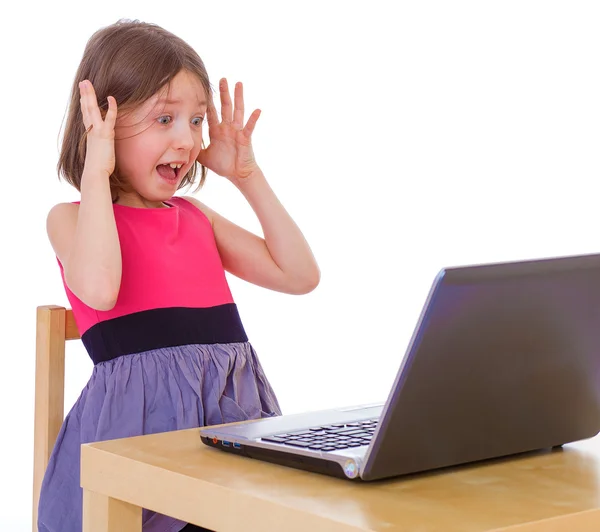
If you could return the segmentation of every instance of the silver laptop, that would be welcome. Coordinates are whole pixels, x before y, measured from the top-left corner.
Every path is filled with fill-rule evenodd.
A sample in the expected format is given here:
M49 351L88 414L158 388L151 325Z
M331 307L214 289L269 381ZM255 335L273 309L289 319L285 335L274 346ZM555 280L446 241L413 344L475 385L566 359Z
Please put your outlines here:
M600 431L600 254L442 269L435 279L403 359L399 354L399 371L385 403L260 419L248 423L201 428L201 442L220 450L270 462L344 478L368 481L547 449L594 436Z

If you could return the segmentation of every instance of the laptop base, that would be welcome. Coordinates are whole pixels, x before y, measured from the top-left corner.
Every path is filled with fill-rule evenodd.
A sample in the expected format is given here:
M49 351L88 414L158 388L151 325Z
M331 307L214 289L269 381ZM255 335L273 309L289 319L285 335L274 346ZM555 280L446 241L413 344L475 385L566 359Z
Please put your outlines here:
M344 479L359 480L359 476L352 479L346 475L341 465L337 462L316 457L295 454L257 447L245 446L246 445L201 436L202 442L210 447L218 448L219 450L242 456L306 471L317 473Z

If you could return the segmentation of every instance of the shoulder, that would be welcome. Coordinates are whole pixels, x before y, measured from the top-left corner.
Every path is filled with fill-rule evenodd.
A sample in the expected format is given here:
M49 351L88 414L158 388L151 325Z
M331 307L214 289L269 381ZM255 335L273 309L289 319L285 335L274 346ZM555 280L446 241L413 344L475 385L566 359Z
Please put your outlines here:
M60 203L53 206L48 213L46 221L47 229L49 232L60 227L66 223L69 223L77 220L79 205L78 203Z
M201 211L208 219L214 227L214 222L218 214L203 203L191 196L181 196L181 199L188 202L195 207Z
M48 213L46 221L46 228L49 240L55 251L59 255L58 251L63 247L62 245L65 239L69 238L74 231L76 226L79 208L79 203L60 203L53 206Z

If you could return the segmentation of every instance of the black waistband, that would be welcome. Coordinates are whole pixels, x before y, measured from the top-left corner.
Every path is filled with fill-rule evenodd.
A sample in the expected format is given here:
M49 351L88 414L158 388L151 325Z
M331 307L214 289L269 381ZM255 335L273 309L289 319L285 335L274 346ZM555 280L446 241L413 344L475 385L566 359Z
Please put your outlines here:
M101 322L93 326L83 334L82 340L94 364L110 360L126 354L138 353L166 347L196 344L208 344L244 342L248 340L236 307L234 303L208 308L168 308L143 311Z

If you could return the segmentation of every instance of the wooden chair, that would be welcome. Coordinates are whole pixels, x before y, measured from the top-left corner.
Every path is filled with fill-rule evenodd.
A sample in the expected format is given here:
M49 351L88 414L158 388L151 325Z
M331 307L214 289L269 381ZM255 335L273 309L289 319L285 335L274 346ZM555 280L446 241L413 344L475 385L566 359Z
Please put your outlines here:
M33 532L37 532L37 521L38 505L42 480L54 445L64 418L65 344L67 340L80 339L80 335L71 310L58 306L41 306L37 308L36 331L36 357L35 402L34 451L33 493Z

